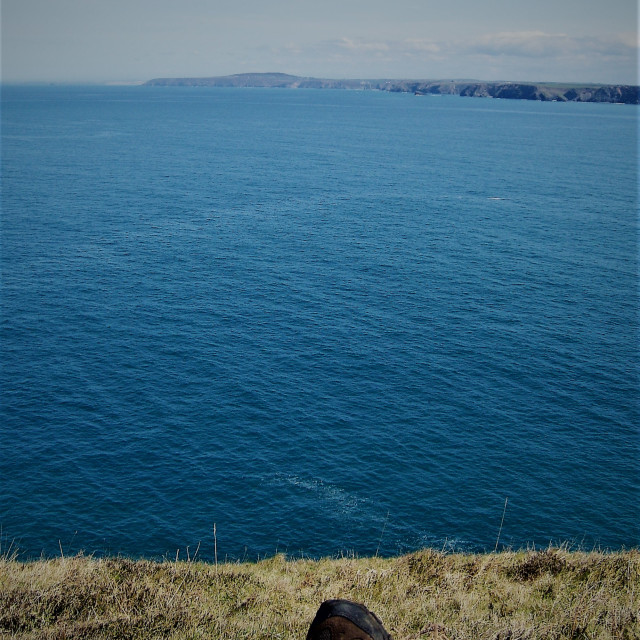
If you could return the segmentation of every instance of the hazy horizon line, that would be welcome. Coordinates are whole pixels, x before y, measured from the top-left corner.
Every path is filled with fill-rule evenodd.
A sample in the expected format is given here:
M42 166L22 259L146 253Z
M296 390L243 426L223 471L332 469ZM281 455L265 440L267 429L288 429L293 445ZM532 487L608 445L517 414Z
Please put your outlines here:
M505 78L495 79L444 76L425 77L403 76L394 77L382 76L377 77L351 76L340 77L320 75L302 75L279 71L254 71L223 74L203 75L169 75L155 76L144 79L112 80L53 80L49 79L37 80L0 80L0 86L142 86L146 83L154 80L177 79L202 79L223 78L256 75L254 76L284 75L294 78L342 82L355 81L422 82L514 83L528 84L590 86L640 86L635 83L569 80L561 81L510 79Z

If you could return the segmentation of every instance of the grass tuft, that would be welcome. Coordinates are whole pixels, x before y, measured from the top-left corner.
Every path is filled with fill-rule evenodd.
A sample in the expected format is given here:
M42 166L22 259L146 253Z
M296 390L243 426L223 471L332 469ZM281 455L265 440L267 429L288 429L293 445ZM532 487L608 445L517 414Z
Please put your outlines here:
M220 563L135 561L123 558L66 557L22 563L12 554L0 556L0 637L51 640L165 638L175 640L192 640L210 638L303 639L321 601L338 596L362 602L379 615L396 640L533 639L565 640L640 640L640 554L636 549L617 553L579 552L551 548L544 551L505 552L481 555L448 554L427 550L396 558L354 558L289 561L282 553L256 563Z

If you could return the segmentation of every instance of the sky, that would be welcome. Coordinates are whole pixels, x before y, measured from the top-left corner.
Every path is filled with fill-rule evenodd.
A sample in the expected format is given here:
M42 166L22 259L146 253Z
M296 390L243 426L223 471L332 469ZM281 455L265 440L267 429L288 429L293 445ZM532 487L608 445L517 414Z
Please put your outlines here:
M44 0L0 0L1 40L1 77L3 82L119 83L138 82L160 77L206 77L251 72L280 72L324 78L461 79L638 84L638 0L314 0Z

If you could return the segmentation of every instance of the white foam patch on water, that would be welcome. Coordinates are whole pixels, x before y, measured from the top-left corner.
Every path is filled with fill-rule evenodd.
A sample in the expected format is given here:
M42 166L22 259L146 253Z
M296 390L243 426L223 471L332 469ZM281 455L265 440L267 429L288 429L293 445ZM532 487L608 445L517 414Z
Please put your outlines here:
M376 521L385 517L372 513L375 507L370 499L362 497L335 484L313 477L302 477L297 475L277 474L269 480L273 485L289 485L299 490L313 494L319 507L324 511L329 510L344 516L353 517L357 516L359 520L367 519Z

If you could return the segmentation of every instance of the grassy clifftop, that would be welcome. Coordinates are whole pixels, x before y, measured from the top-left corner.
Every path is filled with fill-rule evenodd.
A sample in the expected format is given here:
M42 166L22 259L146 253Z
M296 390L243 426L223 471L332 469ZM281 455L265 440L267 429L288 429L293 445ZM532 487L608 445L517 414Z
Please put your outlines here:
M483 555L443 554L428 550L396 558L352 558L313 560L288 560L280 555L257 563L219 564L135 561L119 558L97 559L78 557L22 563L6 558L0 562L0 637L45 639L150 638L191 639L200 638L303 639L320 602L331 597L343 597L362 602L379 615L395 640L422 639L601 639L640 640L640 552L636 550L611 554L571 552L551 548L546 551L508 552Z

